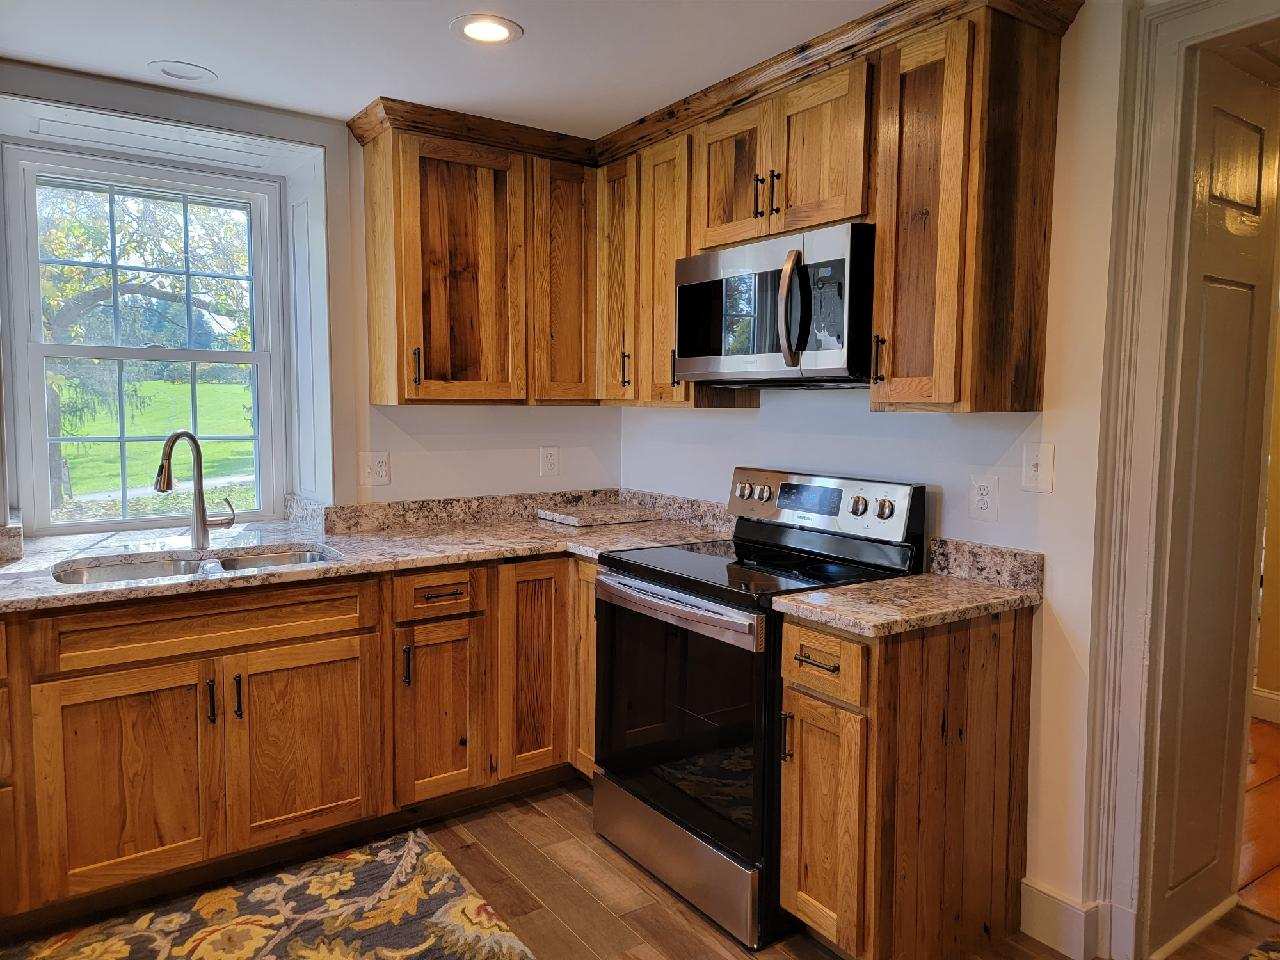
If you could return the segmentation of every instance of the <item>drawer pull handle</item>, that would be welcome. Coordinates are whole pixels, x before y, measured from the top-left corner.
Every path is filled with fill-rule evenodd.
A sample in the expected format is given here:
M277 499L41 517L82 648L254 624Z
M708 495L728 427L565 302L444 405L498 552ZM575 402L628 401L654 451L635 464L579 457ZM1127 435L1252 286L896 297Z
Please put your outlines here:
M403 670L402 681L405 686L412 686L412 665L413 649L412 645L406 645L402 648L403 660Z
M234 693L235 701L234 714L237 719L244 719L243 692L243 678L241 674L236 674L233 678Z
M802 653L798 653L794 655L794 660L798 663L820 669L834 675L840 672L840 663L829 664L813 659Z
M794 720L794 714L789 712L785 712L781 714L782 728L781 727L782 750L780 757L782 762L788 762L793 759L794 753L792 748L790 735L792 724Z
M421 602L434 602L463 597L465 591L459 588L451 590L434 593L424 591L421 595Z
M207 717L210 724L217 724L217 704L216 685L214 680L207 680L206 683L208 698L208 710Z

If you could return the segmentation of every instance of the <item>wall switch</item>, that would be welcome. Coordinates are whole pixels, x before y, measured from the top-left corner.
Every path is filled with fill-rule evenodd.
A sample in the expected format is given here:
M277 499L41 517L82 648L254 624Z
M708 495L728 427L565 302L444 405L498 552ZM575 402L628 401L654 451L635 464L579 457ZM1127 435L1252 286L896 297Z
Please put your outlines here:
M361 486L378 486L389 485L391 481L389 461L389 452L360 452L359 459Z
M998 477L994 475L971 475L970 480L969 511L970 518L986 522L995 522L998 518Z
M1024 491L1044 494L1053 493L1054 467L1054 444L1045 442L1029 442L1024 444L1021 486Z
M539 448L539 477L560 476L560 448L556 446L545 446Z

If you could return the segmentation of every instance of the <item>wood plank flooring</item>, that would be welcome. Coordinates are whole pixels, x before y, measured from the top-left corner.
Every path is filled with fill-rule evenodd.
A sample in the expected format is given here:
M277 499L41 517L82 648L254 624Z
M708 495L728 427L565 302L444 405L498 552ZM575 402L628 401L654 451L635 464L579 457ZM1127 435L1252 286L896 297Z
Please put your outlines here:
M1280 726L1255 719L1250 724L1240 872L1241 902L1250 909L1280 922Z

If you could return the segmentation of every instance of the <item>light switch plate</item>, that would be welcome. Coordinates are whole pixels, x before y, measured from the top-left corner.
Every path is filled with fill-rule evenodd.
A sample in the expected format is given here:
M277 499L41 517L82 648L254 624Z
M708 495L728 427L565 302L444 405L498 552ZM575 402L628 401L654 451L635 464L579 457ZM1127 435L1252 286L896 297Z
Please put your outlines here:
M359 459L361 486L381 486L390 484L389 452L360 452Z
M539 476L544 477L560 475L560 448L556 446L545 446L539 448Z
M1024 444L1021 486L1024 491L1043 494L1052 493L1054 480L1054 444L1046 442L1029 442Z
M985 522L995 522L998 518L998 476L991 474L970 476L969 510L969 518Z

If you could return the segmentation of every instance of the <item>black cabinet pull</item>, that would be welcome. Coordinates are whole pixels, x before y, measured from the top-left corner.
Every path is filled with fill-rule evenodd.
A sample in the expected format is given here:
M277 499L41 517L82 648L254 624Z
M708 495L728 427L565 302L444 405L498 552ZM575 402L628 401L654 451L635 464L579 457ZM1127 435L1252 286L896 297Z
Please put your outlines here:
M781 207L776 205L775 198L776 187L781 178L782 174L775 170L770 170L769 197L769 209L772 214L777 214L781 212Z
M785 712L781 714L782 723L781 728L782 751L780 756L781 762L790 762L793 758L794 754L791 744L790 734L793 721L794 721L794 714L789 712Z
M413 384L418 387L422 381L421 348L415 347L412 352L413 356L414 366Z
M673 347L671 351L671 385L673 388L679 386L679 382L676 376L675 369L676 351Z
M621 354L621 386L624 387L630 386L631 382L628 376L628 362L631 355L624 350Z
M207 717L210 724L217 724L217 694L215 681L211 679L206 681L206 685L208 698L208 710Z
M753 176L753 218L763 218L765 214L760 205L760 187L766 182L764 177L757 174Z
M235 702L234 711L234 716L238 719L244 719L243 690L243 678L241 674L237 674L233 676L234 698Z
M811 658L801 653L794 654L794 660L798 663L817 668L834 675L840 673L840 664L827 664Z
M880 373L881 358L882 348L887 342L886 338L876 333L873 338L872 383L881 383L885 381L884 375Z
M412 663L413 649L412 645L405 645L402 650L403 660L403 668L402 681L405 686L411 686L412 682Z

